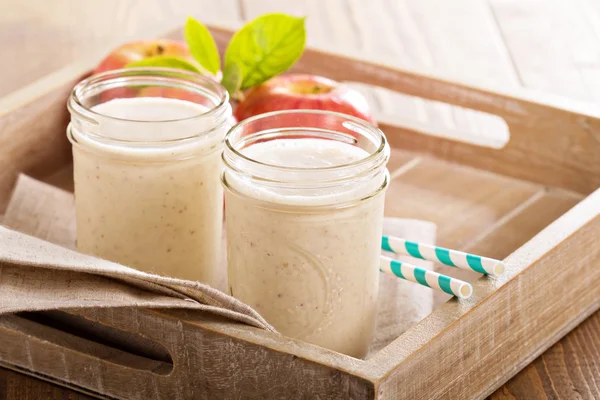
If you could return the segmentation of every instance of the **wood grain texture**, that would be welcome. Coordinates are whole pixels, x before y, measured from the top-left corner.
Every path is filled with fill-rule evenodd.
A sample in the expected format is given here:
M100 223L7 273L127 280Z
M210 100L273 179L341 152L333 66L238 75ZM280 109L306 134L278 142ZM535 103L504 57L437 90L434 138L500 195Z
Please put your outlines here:
M476 254L485 254L490 258L503 259L516 249L523 245L538 232L565 213L584 198L579 195L554 189L538 188L538 191L524 202L499 219L480 234L471 237L462 248L466 251Z
M13 371L4 368L0 368L0 400L38 400L42 399L47 400L90 400L95 398L74 391L60 386Z
M566 4L574 9L584 7L583 17L588 20L596 37L600 37L598 27L599 16L597 3L592 0L584 0L572 2L563 1L561 6L564 12L544 11L546 3L541 1L533 2L498 1L494 0L490 3L503 36L509 29L511 37L526 41L531 49L520 52L517 59L515 48L519 43L515 43L516 39L509 40L507 44L513 57L512 61L515 66L517 72L526 85L557 91L570 91L577 97L583 97L598 98L596 90L597 74L596 62L593 58L596 53L588 34L580 40L579 33L588 28L579 26L581 21L568 16L577 11L567 9ZM14 64L18 66L18 71L14 70L7 74L5 67L10 64L4 63L0 68L3 73L1 78L8 78L0 80L0 92L18 87L17 82L28 82L38 76L43 76L51 67L64 65L62 61L69 62L59 56L54 58L54 54L60 54L63 50L62 46L52 46L55 42L56 33L62 31L64 36L63 27L68 26L69 21L75 21L76 30L71 28L72 37L66 38L69 40L78 35L85 38L84 29L86 25L94 26L89 15L86 24L80 24L78 19L73 17L72 9L52 14L57 20L63 19L55 24L61 28L55 29L53 25L48 26L44 25L44 17L40 12L28 11L24 14L33 15L31 19L25 21L14 7L28 7L11 1L7 10L3 5L3 12L0 18L0 32L3 38L6 30L2 30L9 25L3 24L8 20L11 28L10 33L18 32L19 38L14 42L18 44L20 50L25 50L27 55ZM575 381L570 377L573 369L577 368L579 360L585 360L588 355L595 358L590 358L597 361L598 357L596 352L584 353L583 347L569 346L568 351L577 351L577 359L564 357L565 365L558 363L552 364L552 366L536 367L536 374L531 373L532 367L527 368L523 373L505 386L510 396L518 398L559 398L573 398L579 394L581 398L595 398L600 396L593 388L593 381L585 381L593 389L586 391L582 380ZM485 34L480 30L469 31L469 25L477 26L486 25L485 14L482 21L481 13L470 14L468 6L460 15L449 13L447 9L444 13L437 13L440 2L424 2L426 7L433 4L427 16L423 17L425 21L435 21L433 26L437 25L446 27L439 30L439 34L442 38L436 37L436 41L443 40L444 35L454 38L453 33L448 34L448 30L454 29L468 31L472 35L477 36L475 40L485 44ZM514 223L510 217L507 223L500 221L501 226L498 232L506 231L500 235L493 232L482 238L482 249L494 251L500 254L507 251L521 240L526 240L526 234L520 235L519 227L524 223L525 229L534 231L538 227L526 223L526 218L518 219L521 214L516 213ZM511 26L510 19L519 18L519 7L521 2L528 15L535 17L539 11L545 16L545 24L557 29L548 30L542 40L538 42L531 40L530 35L536 36L536 32L527 29L519 36L514 28L506 29ZM89 13L98 21L97 25L106 25L103 32L101 28L96 39L100 42L113 34L118 35L122 34L120 27L116 27L105 22L126 16L129 25L137 25L134 15L143 16L138 10L139 6L126 9L120 8L122 15L107 14L103 16L101 12ZM401 60L409 58L406 54L418 54L424 51L419 40L424 35L421 31L424 27L410 24L410 20L402 19L403 23L394 25L401 25L400 30L407 26L406 37L409 46L416 41L417 50L405 50L401 57L394 56ZM578 83L579 78L568 69L567 62L563 62L565 58L557 61L557 57L562 57L565 52L570 55L571 46L574 53L590 55L591 62L582 61L577 69L580 73L587 89ZM409 115L424 110L420 102L414 102L409 99L404 102L400 102L395 99L389 103L382 102L394 113L401 113L405 111ZM453 117L442 107L438 113L425 114L423 121L435 121L439 118L445 125L450 125ZM549 208L558 213L560 209L569 207L569 201L553 200L548 203L543 199L537 209L549 204ZM223 25L223 19L229 18L228 9L212 6L213 11L218 10L216 18ZM569 30L575 33L566 32L566 39L562 39L565 33L564 25L559 25L564 14L566 19L573 21L574 29ZM384 3L372 2L364 2L366 6L357 10L359 19L364 18L366 10ZM186 1L174 2L167 2L158 0L157 3L166 4L166 7L181 7L189 9L190 3ZM473 47L473 41L468 41L469 38L460 37L451 44L458 48L461 43L469 45L463 45L466 49ZM340 3L335 1L335 5L327 10L327 16L330 20L344 14L338 14L336 8ZM91 47L92 40L88 38L81 41L82 45L75 51L73 57L77 56L82 50ZM445 63L449 61L445 58L438 58L434 67L436 72L443 73ZM29 22L28 26L42 22L41 30L44 34L39 34L33 29L24 30L19 28L25 25ZM382 32L391 25L386 14L376 19L375 25L388 26ZM12 42L3 41L0 45L4 51L9 51L8 54L18 54L13 46L8 48ZM355 39L351 32L346 36L342 36L342 41L347 43L346 48L351 48ZM499 239L507 241L507 246L504 250L493 245L494 241ZM452 15L452 18L462 18L459 23L453 24L444 19L446 14ZM577 389L573 392L565 391L557 391L556 386L564 385ZM561 51L552 50L548 51L543 47L555 47L554 41L560 42ZM505 76L499 68L496 74L487 74L489 79L494 79L498 76ZM467 51L465 57L475 58L476 54L470 53L465 49L452 50L457 51ZM501 15L495 11L500 10L499 6L505 10L510 9L506 16ZM194 3L210 9L211 4L206 5L206 2L195 1ZM558 63L561 73L556 73L552 67L553 63ZM116 9L113 2L108 1L108 9L112 12ZM36 8L42 10L47 14L46 7L35 6L35 2L28 2ZM49 50L45 53L35 48L37 44ZM375 90L374 101L381 101L381 96L377 95L379 91ZM160 14L161 22L168 20L169 16L165 14ZM551 218L552 211L546 214L541 213L539 222L535 222L541 224L543 214ZM527 73L535 77L531 80L522 79ZM535 54L535 60L526 60L531 54ZM404 8L399 15L404 17L407 13ZM568 87L562 82L563 78L570 82ZM557 9L555 2L547 8ZM373 37L377 38L379 31L373 28L375 33ZM202 12L197 16L206 21ZM531 381L527 379L520 380L523 376L531 377ZM592 127L590 135L594 135L596 129ZM520 20L515 26L524 27ZM395 35L400 40L404 39L403 35ZM469 245L476 249L478 244L474 243ZM410 6L416 1L404 2ZM527 215L532 209L528 209L523 215ZM240 4L250 2L255 0L246 0ZM443 7L452 7L445 2ZM546 74L541 79L535 76ZM577 121L584 126L586 121ZM465 77L469 80L469 74L465 72ZM536 385L539 381L543 382L542 386ZM35 59L41 54L41 61ZM460 66L460 61L457 57L457 66ZM156 19L151 24L157 26ZM154 9L163 11L164 7ZM321 9L316 8L317 12L322 13ZM322 27L327 30L327 23ZM578 51L582 46L585 51ZM590 340L594 340L594 336L590 336ZM598 313L592 318L598 318ZM239 12L244 15L243 9ZM338 18L343 21L345 17ZM569 336L564 340L569 341ZM551 375L547 370L552 370ZM447 53L451 57L453 53ZM541 392L543 387L545 393ZM365 21L366 26L370 25ZM516 240L515 236L521 239ZM394 15L390 11L389 15ZM469 63L465 63L466 68ZM588 347L584 351L589 351ZM209 9L208 14L212 13ZM111 31L109 34L106 29ZM412 42L411 37L415 38ZM581 41L584 45L580 46ZM517 386L513 385L515 381ZM352 12L356 13L356 9ZM498 65L502 65L501 61Z
M505 217L509 213L534 195L541 188L537 185L441 161L425 156L418 164L392 181L386 197L386 215L396 217L429 220L438 226L437 239L439 245L456 249L462 249L473 239Z
M600 331L600 314L596 313L576 328L567 336L554 345L500 389L491 396L489 400L546 399L600 399L600 384L597 380L600 376L600 341L598 335Z
M83 74L77 73L56 86L50 82L44 85L44 94L35 102L28 102L22 103L15 101L22 96L37 91L37 86L24 90L11 97L0 99L0 147L2 151L0 158L0 211L5 208L18 173L22 171L34 176L45 175L67 164L71 158L71 149L66 137L65 129L69 120L69 116L65 106L65 100L68 96L72 87Z
M490 0L490 4L521 80L524 86L546 91L575 99L600 102L600 35L598 35L598 19L600 8L597 1L579 0L570 1L556 0Z
M550 348L491 396L489 400L556 399L591 399L600 398L600 390L597 377L600 376L600 348L597 336L600 329L600 314L596 313L577 327L568 335ZM36 378L5 369L0 368L0 399L5 400L43 399L52 400L88 400L90 397Z
M600 329L600 314L596 313L585 321L534 361L491 396L489 400L556 399L593 399L600 398L600 390L597 377L600 376L600 348L597 336ZM45 399L50 400L86 400L94 398L36 378L5 369L0 368L0 399L5 400Z
M173 373L160 374L161 365L152 360L134 356L126 352L119 352L83 338L63 333L44 325L36 325L15 316L0 318L0 333L7 346L0 348L0 359L23 369L34 371L64 382L75 384L91 391L113 397L127 399L184 399L191 398L214 399L233 399L243 393L248 398L315 398L319 396L329 399L374 399L373 384L364 378L345 371L332 369L328 362L340 363L352 371L352 358L314 347L310 349L300 342L282 338L274 334L266 336L261 332L206 315L206 318L184 313L167 313L127 308L88 310L80 313L85 318L123 331L123 338L133 331L166 347L173 358ZM315 362L297 353L292 355L285 349L290 345L313 356L320 354L321 362ZM269 342L281 348L279 352L264 344ZM223 331L230 331L232 335L223 335ZM127 347L129 343L122 341L121 346Z

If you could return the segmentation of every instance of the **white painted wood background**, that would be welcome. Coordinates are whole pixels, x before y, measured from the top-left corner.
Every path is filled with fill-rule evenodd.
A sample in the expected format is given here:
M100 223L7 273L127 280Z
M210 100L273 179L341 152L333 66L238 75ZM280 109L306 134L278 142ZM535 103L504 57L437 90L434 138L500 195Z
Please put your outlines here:
M555 93L579 100L600 101L600 1L594 0L256 0L113 0L96 1L56 0L49 2L41 0L2 0L0 18L0 52L4 59L0 69L0 96L30 81L69 63L86 52L101 47L108 48L121 41L153 35L181 24L189 14L205 22L234 27L239 26L242 20L252 18L264 12L279 11L308 16L308 42L310 46L372 59L401 67L419 70L450 78L478 84L488 84L509 89L521 86ZM383 103L385 111L397 112L398 105ZM26 30L18 29L28 23Z
M442 77L508 91L517 91L524 87L584 101L600 102L600 1L596 0L133 0L124 1L32 0L24 2L16 0L0 0L0 53L4 56L0 68L0 97L77 59L86 53L107 51L116 44L132 39L152 37L182 24L187 16L191 15L205 22L234 28L263 13L278 11L307 16L308 45ZM476 113L405 96L391 95L382 89L363 89L378 118L385 121L402 121L402 124L469 140L502 144L502 123Z

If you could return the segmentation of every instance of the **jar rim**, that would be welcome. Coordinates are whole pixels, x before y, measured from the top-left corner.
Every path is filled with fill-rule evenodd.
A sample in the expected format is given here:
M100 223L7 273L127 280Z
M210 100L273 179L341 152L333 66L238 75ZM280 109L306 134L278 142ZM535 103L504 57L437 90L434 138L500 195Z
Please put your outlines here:
M131 123L168 123L190 121L203 118L220 117L229 102L229 94L221 84L213 79L194 72L171 68L159 67L141 67L139 68L125 68L108 71L93 75L81 81L72 90L67 105L69 111L92 123L96 123L95 116L109 120ZM83 92L103 83L110 89L124 86L127 82L126 78L145 77L154 78L172 79L200 88L205 92L211 91L214 95L218 96L218 103L205 112L182 118L159 120L140 120L116 117L97 112L82 103ZM110 86L106 83L114 81L114 85ZM201 83L208 84L209 88L205 88Z
M225 153L230 152L237 158L256 166L275 168L282 171L291 172L336 171L353 167L358 167L375 162L379 158L383 157L381 161L385 163L388 157L389 149L385 135L378 127L362 119L343 113L325 110L305 109L292 109L269 112L257 115L243 120L232 127L227 134L225 138L225 150L223 157L225 164L230 166ZM293 167L267 163L259 161L247 156L237 149L231 141L233 135L244 127L257 121L271 118L283 115L307 115L311 114L323 116L330 116L347 120L343 123L347 122L353 125L344 125L345 128L360 134L362 132L375 133L380 139L380 143L377 149L364 158L348 163L324 167ZM307 130L313 131L317 130L328 131L324 129L311 128Z

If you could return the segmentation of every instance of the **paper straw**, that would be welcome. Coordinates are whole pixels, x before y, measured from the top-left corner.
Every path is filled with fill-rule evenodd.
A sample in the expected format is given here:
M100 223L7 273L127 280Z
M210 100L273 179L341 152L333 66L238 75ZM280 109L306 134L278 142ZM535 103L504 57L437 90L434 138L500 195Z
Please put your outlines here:
M463 252L425 244L408 241L403 239L384 235L382 238L382 244L381 248L386 251L407 255L424 260L438 262L450 266L463 269L472 270L486 275L499 276L505 272L505 266L502 261Z
M382 272L392 274L402 279L408 280L430 288L440 290L449 294L465 299L471 297L473 290L471 284L463 281L403 262L385 256L381 256L380 261L380 269Z

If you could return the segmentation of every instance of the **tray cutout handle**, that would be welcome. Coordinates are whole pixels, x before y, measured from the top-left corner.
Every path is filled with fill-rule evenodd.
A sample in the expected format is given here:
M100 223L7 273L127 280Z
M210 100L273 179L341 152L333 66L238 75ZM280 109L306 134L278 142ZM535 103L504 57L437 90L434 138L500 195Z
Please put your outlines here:
M76 352L86 354L94 358L101 359L126 368L164 376L170 375L173 370L173 360L168 350L162 345L139 334L128 332L87 319L80 316L60 311L44 311L42 312L25 312L0 319L0 328L5 324L1 321L7 318L11 328L16 329L31 337L57 345Z
M381 123L432 136L494 149L503 149L510 140L510 131L507 122L500 116L481 111L471 108L461 107L444 102L431 100L420 97L392 91L388 89L357 82L346 82L350 85L366 95L371 104L378 104L378 100L371 95L378 93L383 93L394 106L374 107L376 119Z
M483 147L451 139L422 134L414 129L402 128L392 125L380 124L387 136L390 144L406 150L430 154L437 158L549 186L558 187L588 195L600 186L600 113L571 100L535 95L531 92L520 92L518 97L497 91L492 91L353 58L309 49L292 69L296 72L323 75L339 81L357 82L432 101L440 102L497 116L505 120L510 132L510 139L503 148Z

